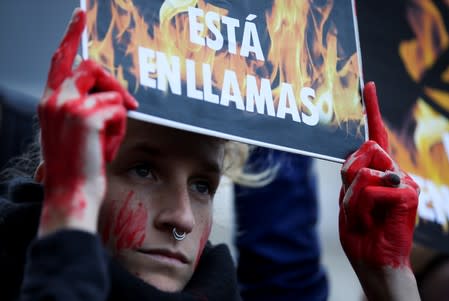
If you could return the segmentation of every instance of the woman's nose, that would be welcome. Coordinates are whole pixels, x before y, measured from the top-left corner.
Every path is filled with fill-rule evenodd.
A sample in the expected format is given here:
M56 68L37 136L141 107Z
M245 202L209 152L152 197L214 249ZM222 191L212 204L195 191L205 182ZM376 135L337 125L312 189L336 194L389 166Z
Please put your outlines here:
M159 211L155 219L155 227L160 230L167 231L173 231L173 228L176 228L177 232L181 233L182 232L190 233L192 231L195 224L195 219L191 204L191 201L188 188L187 186L180 187L178 186L166 194L165 193L164 199L159 200L160 206Z

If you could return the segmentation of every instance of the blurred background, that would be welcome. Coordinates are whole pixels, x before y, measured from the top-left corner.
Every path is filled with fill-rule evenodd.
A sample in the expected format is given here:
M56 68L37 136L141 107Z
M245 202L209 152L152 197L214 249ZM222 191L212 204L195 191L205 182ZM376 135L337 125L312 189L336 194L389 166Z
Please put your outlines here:
M36 97L40 97L45 83L51 55L56 48L74 8L79 5L79 1L73 0L48 0L34 1L17 0L15 1L0 1L0 87L15 90ZM341 249L338 237L338 199L340 183L340 178L339 174L340 164L315 159L314 170L318 180L320 209L319 230L323 254L322 260L328 273L330 284L330 300L342 300L351 301L360 299L361 291L358 281ZM232 198L233 193L231 184L225 179L222 184L215 203L215 225L213 231L213 242L219 242L224 241L232 246L232 235L234 227L233 205Z

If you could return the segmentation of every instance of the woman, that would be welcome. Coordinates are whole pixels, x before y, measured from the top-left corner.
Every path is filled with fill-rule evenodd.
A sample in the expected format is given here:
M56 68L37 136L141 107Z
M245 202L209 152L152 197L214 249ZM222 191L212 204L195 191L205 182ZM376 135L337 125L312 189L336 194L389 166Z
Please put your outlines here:
M220 139L181 131L126 118L126 111L137 107L135 100L109 75L93 62L84 60L74 71L72 66L86 17L81 10L76 10L65 37L53 58L44 95L39 107L43 161L36 172L35 179L43 185L45 193L42 201L42 185L20 186L16 198L29 198L42 205L36 238L29 246L20 294L21 300L239 300L232 261L226 248L206 246L212 223L212 200L221 175L226 168L227 142ZM343 183L341 196L340 231L341 242L369 298L375 300L411 300L418 298L414 278L409 267L409 257L417 200L418 187L396 165L382 148L387 146L379 112L371 109L378 105L373 85L367 85L366 94L371 137L378 142L367 142L347 160L342 169ZM29 244L25 240L23 250Z

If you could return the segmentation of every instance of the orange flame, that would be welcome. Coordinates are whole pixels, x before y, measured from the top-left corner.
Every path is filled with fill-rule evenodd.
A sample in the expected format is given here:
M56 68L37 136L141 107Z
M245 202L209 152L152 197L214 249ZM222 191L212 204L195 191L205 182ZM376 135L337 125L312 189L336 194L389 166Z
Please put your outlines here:
M443 50L447 48L449 44L449 36L445 28L444 21L439 11L435 6L432 1L413 1L408 10L407 15L410 26L415 34L415 38L409 41L402 42L399 48L400 53L407 70L414 80L418 82L421 78L422 74L434 63Z
M429 180L438 186L444 185L449 187L449 155L445 149L442 140L442 136L449 133L449 121L435 111L423 100L419 98L416 102L411 116L416 123L413 141L406 137L402 137L393 132L389 134L396 161L407 171ZM399 47L399 52L405 66L412 79L419 85L423 75L436 61L442 52L449 48L449 35L440 12L432 1L415 1L410 2L407 11L408 21L415 35L414 39L402 42ZM429 87L423 87L424 93L449 113L449 94ZM449 68L441 76L442 81L449 84ZM411 144L415 147L407 147ZM446 2L449 7L449 2Z
M413 153L407 148L395 157L405 170L409 170L440 184L444 183L449 184L449 165L446 153L442 145L441 138L443 134L449 132L449 124L447 120L436 113L423 101L418 99L413 112L413 117L417 123L413 143L417 149ZM418 84L423 73L435 63L441 53L449 47L449 35L444 25L444 21L439 11L431 1L413 1L407 12L409 22L415 34L415 39L402 42L399 47L401 57L409 73ZM442 107L449 111L449 94L425 87L425 92L435 101L440 103ZM405 146L407 142L402 139L399 143ZM449 78L446 82L449 84Z
M213 11L222 16L227 15L229 11L204 2L204 0L165 1L159 11L160 24L150 24L142 16L132 0L121 0L111 1L111 18L108 30L104 37L99 37L95 27L98 11L98 0L90 0L88 6L89 56L100 63L126 85L128 85L123 75L123 66L114 66L113 44L123 43L123 33L130 34L126 41L126 55L131 58L132 64L127 71L137 79L134 91L138 90L139 75L138 46L144 47L163 52L168 56L182 57L211 65L212 74L212 82L216 89L222 87L224 75L223 70L228 68L237 74L242 95L246 95L246 74L262 74L271 81L274 100L278 102L281 82L292 83L295 88L295 95L299 95L299 90L306 85L316 90L316 99L320 104L322 114L331 114L331 118L326 122L330 125L338 125L342 122L353 120L363 123L359 91L359 68L357 54L337 54L341 51L337 38L338 29L333 23L330 30L324 30L325 24L329 19L333 1L329 1L328 5L319 9L311 10L310 1L297 1L293 0L275 1L272 11L265 16L271 44L265 63L222 51L217 51L191 43L189 37L189 26L186 11L189 6L196 6L204 11ZM200 87L203 81L199 64L196 64L196 84ZM306 32L311 29L316 33L312 45L306 41ZM186 80L185 65L181 63L181 79ZM348 58L341 68L336 67L346 55ZM296 96L298 107L302 107L300 98ZM266 63L273 67L271 73ZM205 30L203 36L211 34Z

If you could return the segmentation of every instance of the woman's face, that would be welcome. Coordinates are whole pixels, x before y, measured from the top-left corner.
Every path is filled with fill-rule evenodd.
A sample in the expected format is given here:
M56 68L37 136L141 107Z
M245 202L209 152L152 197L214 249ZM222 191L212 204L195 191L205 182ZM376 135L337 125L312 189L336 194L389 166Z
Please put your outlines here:
M115 160L107 166L107 174L108 182L106 198L100 214L99 231L105 244L122 265L129 271L148 283L164 291L177 291L182 290L193 274L210 233L212 222L212 199L219 183L224 155L224 142L219 139L128 119L127 133ZM186 232L185 239L178 241L173 237L173 227L179 233Z

